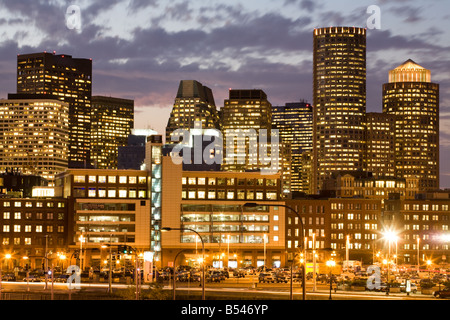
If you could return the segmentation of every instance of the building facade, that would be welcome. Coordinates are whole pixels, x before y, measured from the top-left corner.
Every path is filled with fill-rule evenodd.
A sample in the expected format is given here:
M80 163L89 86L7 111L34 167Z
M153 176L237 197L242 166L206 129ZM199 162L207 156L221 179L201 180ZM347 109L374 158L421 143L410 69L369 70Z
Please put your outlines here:
M59 175L56 186L61 189L61 195L68 200L68 225L69 249L78 251L82 256L85 265L100 266L105 257L109 254L108 250L102 250L103 245L112 245L117 252L117 245L128 245L141 252L150 250L151 221L150 216L149 184L151 179L146 171L122 170L72 169Z
M291 192L308 192L308 186L303 184L304 179L302 177L302 160L301 162L302 153L308 151L312 151L313 131L313 108L308 102L301 102L297 103L288 103L284 106L274 106L272 109L272 121L273 129L278 129L281 141L284 145L290 146L291 160L291 172L290 176L291 186Z
M403 64L391 71L389 75L389 83L383 85L383 113L397 116L395 124L395 171L395 175L400 178L418 177L420 191L433 191L439 189L439 179L440 175L439 164L439 85L431 82L431 72L409 59Z
M201 129L213 129L220 130L220 121L215 102L212 90L199 82L194 80L182 80L180 83L177 95L167 124L165 141L167 144L181 142L182 139L177 135L173 137L173 132L180 129L189 130L194 129L196 122L201 123Z
M316 194L321 189L321 185L328 175L336 171L351 171L364 170L365 130L364 124L366 108L366 29L351 27L331 27L314 30L314 51L313 64L314 72L313 76L314 134L313 156L314 170L313 190Z
M32 97L25 95L9 95L20 99L0 100L0 170L19 170L24 174L38 175L52 182L54 181L56 174L65 171L68 167L69 143L69 104L58 100L45 99L43 95Z
M118 169L118 151L119 147L127 146L128 138L134 126L134 101L132 100L100 96L93 96L91 102L92 106L91 123L91 159L96 169Z
M448 264L450 257L450 203L449 192L445 193L433 193L425 194L422 199L403 200L397 199L390 199L386 201L386 208L384 214L384 220L386 225L394 232L397 237L395 245L396 253L401 264L419 265L422 269L426 269L427 261L430 260L435 268L442 264Z
M69 241L68 237L69 231L68 224L67 199L40 198L0 198L0 235L2 243L2 252L12 254L10 261L2 261L3 271L7 270L12 271L16 267L36 269L44 269L45 256L56 266L62 266L65 262L58 258L61 254L70 257L68 246Z
M366 113L366 146L365 169L375 177L395 177L395 125L396 121L395 115L391 115L383 113Z
M56 98L61 101L66 102L69 106L69 167L87 167L90 163L91 107L92 83L92 60L74 58L69 55L57 55L54 53L40 52L42 53L22 54L17 55L17 93L34 94L38 94L47 96L52 99Z
M262 90L254 90L230 90L229 95L229 99L225 100L222 112L222 130L224 137L224 162L222 169L226 171L249 171L256 170L270 166L264 163L268 156L273 151L269 149L266 155L260 153L260 147L265 148L269 148L272 126L272 106L267 97L267 94ZM261 140L264 130L267 130L265 135L266 141Z
M218 172L182 172L181 167L173 164L169 158L165 157L169 164L163 163L163 176L167 177L163 185L163 227L175 229L170 232L162 233L162 265L166 266L170 264L177 253L182 249L188 250L184 255L184 259L195 265L202 254L202 239L206 250L206 264L217 267L229 266L234 268L249 266L280 266L286 263L285 212L283 207L279 206L285 202L280 201L281 184L280 175L264 176L258 173ZM252 208L246 206L247 203L256 203L260 205ZM193 230L200 234L201 238Z

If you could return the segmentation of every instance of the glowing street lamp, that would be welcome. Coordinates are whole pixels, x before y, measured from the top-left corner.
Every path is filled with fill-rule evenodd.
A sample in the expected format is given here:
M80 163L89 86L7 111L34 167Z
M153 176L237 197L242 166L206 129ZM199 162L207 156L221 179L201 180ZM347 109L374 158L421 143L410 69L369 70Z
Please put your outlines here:
M336 266L336 262L334 260L330 260L326 262L327 267L330 269L330 291L329 300L332 300L332 286L333 288L332 282L333 284L332 277L332 271L335 266Z
M204 265L205 259L205 250L204 241L200 234L196 231L192 229L184 228L161 228L161 232L168 232L176 230L181 231L189 231L195 233L200 239L202 243L202 300L206 300L205 293L205 263Z
M394 241L396 244L398 240L398 236L397 233L391 230L387 230L389 231L384 232L383 236L388 242L389 247L388 252L388 265L387 282L387 286L386 295L389 295L390 287L390 262L391 256L390 258L391 250L391 245Z

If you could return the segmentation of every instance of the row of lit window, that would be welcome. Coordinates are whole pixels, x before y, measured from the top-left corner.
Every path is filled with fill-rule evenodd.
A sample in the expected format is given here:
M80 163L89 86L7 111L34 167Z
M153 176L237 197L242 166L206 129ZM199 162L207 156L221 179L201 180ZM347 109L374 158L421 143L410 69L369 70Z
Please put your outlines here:
M203 185L216 186L214 185L223 186L236 186L234 185L241 186L264 186L273 187L277 186L277 179L247 179L225 178L206 178L200 177L198 178L194 177L188 178L183 176L182 181L182 185Z
M13 241L12 244L16 246L22 245L22 238L16 237L12 239L14 240ZM11 239L7 237L3 237L2 241L2 245L6 246L11 244L10 240ZM24 238L23 244L26 245L32 245L32 238ZM62 238L58 238L58 245L63 245L64 243L64 239ZM49 238L48 244L51 245L53 244L53 238ZM37 241L39 245L42 245L42 241Z
M2 231L5 233L9 233L12 229L14 233L18 233L22 232L21 229L22 231L21 225L16 225L12 226L8 225L3 225ZM25 225L24 228L24 232L27 233L31 233L32 231L32 226L30 225ZM35 232L38 233L42 233L43 231L43 226L41 225L36 225L35 228ZM53 233L54 231L54 227L50 225L48 225L46 229L47 234L48 233ZM64 226L57 226L57 232L59 233L63 233L64 231Z
M104 198L134 198L145 199L147 194L147 190L142 190L122 188L117 189L115 188L111 188L107 190L106 188L99 188L97 191L97 188L89 188L87 197L92 198L97 198L95 197ZM74 196L77 197L82 197L82 198L86 197L86 188L74 188Z
M408 211L412 209L414 211L429 211L431 208L431 211L449 211L449 205L433 205L425 204L421 205L419 204L415 204L409 205L411 204L405 204L404 206L404 210L407 211Z
M428 225L422 225L422 229L421 230L420 225L413 225L405 224L404 226L404 230L411 230L420 231L418 230L428 231L430 230L430 226ZM443 225L441 226L433 226L433 230L439 230L441 227L442 231L449 231L449 225Z
M11 213L9 212L3 212L3 216L2 214L4 220L10 220L11 218ZM22 218L22 213L20 212L14 212L14 219L17 220L21 220ZM33 213L32 213L26 212L28 213L24 213L24 218L27 220L31 220L33 216ZM40 220L42 220L44 215L43 213L35 213L35 219ZM50 212L46 214L47 220L53 220L54 218L54 213ZM57 213L57 216L58 220L64 220L64 213Z
M146 184L147 182L147 177L139 176L141 177L131 176L118 176L120 177L114 176L89 176L86 180L86 176L74 176L74 183L86 183L86 181L89 183L111 183L130 184Z
M249 190L228 191L222 190L210 190L207 192L204 190L182 190L182 199L185 200L197 200L195 199L204 200L208 199L211 200L249 200L277 200L277 192L269 192Z
M331 229L333 230L337 229L338 230L345 230L343 229L351 230L355 229L356 230L361 230L362 225L360 224L346 224L342 223L336 224L337 223L332 223L331 225ZM378 224L364 224L364 230L378 230Z
M26 202L14 201L12 206L18 208L23 207L30 208L34 207L39 208L43 208L44 206L44 202ZM55 202L47 202L45 207L53 207L64 208L66 203L62 202L58 202L55 207ZM11 207L11 202L7 201L3 201L2 203L5 208L7 207Z

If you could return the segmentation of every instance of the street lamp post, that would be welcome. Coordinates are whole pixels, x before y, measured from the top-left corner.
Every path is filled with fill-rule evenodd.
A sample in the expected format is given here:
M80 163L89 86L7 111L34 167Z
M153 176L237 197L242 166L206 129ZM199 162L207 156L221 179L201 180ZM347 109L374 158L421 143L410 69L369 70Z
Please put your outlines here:
M388 231L384 233L384 237L388 242L388 255L387 262L388 266L387 273L387 286L386 295L389 295L390 287L390 274L391 254L391 243L393 242L397 242L398 240L397 234L395 232L391 231Z
M305 239L305 231L303 221L299 213L291 207L285 205L277 204L278 205L272 204L261 204L261 205L257 203L246 203L243 207L254 208L259 206L278 207L283 207L290 210L296 214L299 219L301 225L302 239ZM305 257L304 261L302 265L303 272L302 273L302 291L303 289L302 296L303 300L306 300L306 254ZM303 250L302 250L305 254L306 246L303 245ZM293 300L293 295L291 291L291 300L292 298ZM291 277L291 284L293 280L291 275ZM292 284L291 286L291 290L292 290Z
M417 272L420 272L420 238L418 235L417 240Z
M161 231L164 232L168 232L176 230L179 231L189 231L197 234L197 235L200 239L202 243L202 300L206 300L205 297L205 252L204 241L203 239L198 232L192 229L184 228L162 228Z
M0 259L0 300L2 300L2 273L3 263L3 259ZM6 254L5 257L5 259L9 260L12 257L11 254Z
M176 268L176 262L178 257L181 253L185 251L186 250L180 250L182 251L178 252L174 259L173 276L173 299L175 302L176 298L176 274L175 276Z
M333 286L332 281L332 271L336 264L334 260L330 260L326 263L330 270L330 287L329 300L332 300L332 290Z

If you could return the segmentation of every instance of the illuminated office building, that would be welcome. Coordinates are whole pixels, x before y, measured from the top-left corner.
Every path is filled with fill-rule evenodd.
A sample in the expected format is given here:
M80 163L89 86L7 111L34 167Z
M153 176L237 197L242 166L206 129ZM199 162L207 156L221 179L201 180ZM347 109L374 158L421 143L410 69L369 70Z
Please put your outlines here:
M39 94L47 96L52 99L55 97L59 100L66 102L69 106L69 167L87 167L90 163L90 131L92 79L92 59L81 59L73 58L69 55L57 55L53 53L42 52L38 53L18 55L17 60L17 93Z
M396 170L395 175L400 178L410 178L415 177L419 178L419 190L424 191L432 191L439 188L439 85L431 82L431 72L410 60L389 72L389 83L383 85L383 113L397 115L395 126L395 154Z
M118 148L128 145L128 138L134 126L134 100L123 99L99 96L92 96L92 103L91 128L91 159L97 169L118 169Z
M267 134L270 135L272 127L272 105L268 100L265 92L261 90L230 90L229 95L229 99L225 100L224 107L222 110L222 131L224 135L224 164L221 168L225 171L248 171L257 170L267 166L260 161L268 159L258 152L260 143L259 136L262 130L267 130ZM233 143L234 148L228 148L227 145ZM268 147L268 155L272 151ZM267 137L268 143L271 139Z
M211 89L194 80L181 80L178 91L166 129L166 143L168 144L172 142L172 138L173 132L179 129L190 130L195 128L195 122L202 122L202 129L215 129L220 130L220 122L214 99L213 94ZM175 139L175 143L180 140Z
M297 103L288 103L284 106L274 106L272 109L272 121L273 129L278 129L281 140L281 142L287 146L290 146L291 152L291 192L307 192L307 187L303 185L302 176L302 163L301 158L303 152L312 150L313 126L313 108L309 103L303 102L299 102Z
M365 128L364 124L366 108L366 29L353 27L331 27L314 30L314 59L313 63L314 71L313 97L314 113L314 148L313 157L314 169L313 189L316 194L321 188L322 182L331 174L336 171L351 171L364 170Z
M366 113L366 136L367 140L366 149L366 170L372 173L373 177L395 177L395 115L391 115L383 113Z
M63 101L39 98L34 99L25 95L8 95L15 99L0 100L0 170L3 171L16 169L27 175L38 175L52 182L57 174L65 171L68 167L69 120L69 105Z

